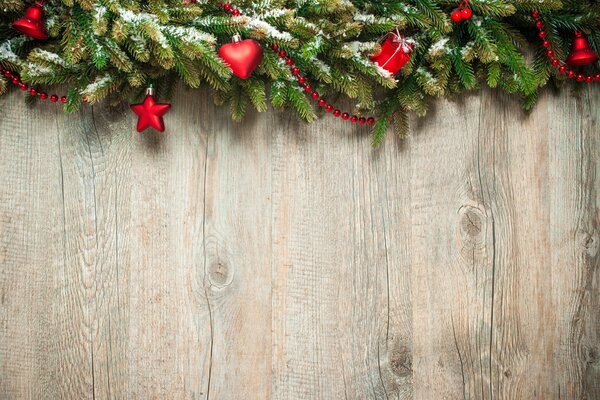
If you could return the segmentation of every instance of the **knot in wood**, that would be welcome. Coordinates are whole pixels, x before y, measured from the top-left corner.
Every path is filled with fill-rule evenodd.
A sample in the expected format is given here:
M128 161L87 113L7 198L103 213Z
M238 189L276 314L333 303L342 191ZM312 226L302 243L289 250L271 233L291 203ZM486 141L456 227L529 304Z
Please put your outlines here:
M403 345L398 345L394 347L389 356L389 362L390 368L393 373L399 377L407 377L412 375L412 355L411 350L407 347Z
M463 237L470 238L476 238L482 234L482 229L483 221L485 217L483 213L479 208L471 206L463 206L459 211L459 228L461 233Z
M486 231L486 216L484 211L480 207L469 205L463 205L458 211L457 241L458 251L464 259L472 261L475 258L479 258L485 253L486 243L485 233Z
M584 251L590 258L594 258L598 255L598 251L600 246L600 240L597 229L593 229L592 232L580 231L578 235L579 240L582 247Z
M211 263L208 269L208 279L211 287L218 289L222 289L230 285L233 279L233 275L231 270L225 262L221 260L216 260L215 262Z

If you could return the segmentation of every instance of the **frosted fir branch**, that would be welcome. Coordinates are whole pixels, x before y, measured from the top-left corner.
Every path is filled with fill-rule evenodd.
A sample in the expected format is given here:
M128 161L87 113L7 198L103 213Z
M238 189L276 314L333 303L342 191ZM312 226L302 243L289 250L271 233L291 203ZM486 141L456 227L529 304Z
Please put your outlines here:
M167 26L164 31L166 32L175 37L176 37L184 42L191 43L204 42L211 46L216 45L217 41L216 37L211 34L207 33L191 27L173 26Z
M123 8L119 8L118 14L121 19L127 24L138 25L144 22L152 22L156 24L160 23L155 15L149 13L141 12L136 13L136 12Z
M387 83L388 87L394 87L396 82L394 79L394 74L378 65L377 63L371 62L368 58L357 56L354 57L352 57L352 61L361 66L362 71L371 71L378 74L381 77L389 81Z
M268 23L259 19L255 18L248 18L247 27L250 29L258 30L259 31L272 40L288 42L292 41L295 38L287 32L282 32Z
M427 70L423 67L419 67L416 71L416 75L420 78L424 80L423 81L427 86L432 87L438 86L439 83L437 79Z
M118 14L122 21L127 25L134 30L140 29L145 32L148 37L160 45L160 47L166 50L170 49L170 46L166 37L161 29L165 29L165 27L161 25L157 17L152 14L144 12L136 13L130 10L120 8ZM148 29L143 29L144 26L152 28L152 32L148 32Z
M42 65L35 63L28 63L25 67L25 74L30 78L37 78L50 76L56 73L56 70L48 66Z
M462 59L467 62L469 62L473 60L476 55L475 44L475 42L471 41L470 41L460 50Z
M6 40L0 44L0 60L2 60L14 63L19 63L21 58L15 53L15 49L20 48L27 39L22 36Z
M28 57L31 59L37 59L57 65L63 67L67 67L67 62L61 57L57 54L49 51L38 48L34 48Z
M359 56L364 53L372 52L378 42L365 42L353 41L345 44L342 48L344 50L348 50L352 57Z
M49 16L45 21L47 29L49 30L53 30L53 29L58 23L56 16Z
M302 26L306 29L313 31L328 39L330 38L330 36L315 24L309 21L303 17L296 17L296 23L300 24Z
M107 8L101 5L99 5L94 9L94 13L93 17L96 24L100 24L103 20L107 12Z
M95 93L99 90L103 89L109 86L113 82L113 78L110 74L106 74L95 78L93 82L89 84L82 90L81 90L80 94L84 96L89 96Z
M430 56L434 57L438 57L446 54L450 54L451 53L451 49L447 45L449 41L449 37L443 37L433 44L430 47L428 52Z
M382 77L388 79L393 78L394 76L394 74L375 63L374 64L374 65L378 74Z
M331 67L321 60L315 57L313 57L309 59L310 64L311 63L323 73L323 74L328 76L331 75Z
M370 14L355 14L353 18L355 22L356 21L359 22L368 23L370 24L375 22L376 21L376 17L374 15Z
M361 13L353 15L353 20L367 25L386 24L393 24L402 25L406 22L406 18L402 15L396 14L382 17L380 16L376 16L372 14L359 14Z
M279 18L291 12L291 10L285 9L281 9L269 10L268 6L264 6L260 4L253 4L253 14L257 17L262 19L273 18Z
M137 47L142 51L145 51L147 44L147 39L143 36L139 34L130 34L129 37L130 41Z

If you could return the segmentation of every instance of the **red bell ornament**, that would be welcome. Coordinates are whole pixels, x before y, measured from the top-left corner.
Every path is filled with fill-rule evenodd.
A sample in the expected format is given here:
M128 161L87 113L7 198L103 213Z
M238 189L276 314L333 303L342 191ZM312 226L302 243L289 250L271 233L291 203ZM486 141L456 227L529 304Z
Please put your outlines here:
M591 49L588 41L586 37L580 32L576 32L574 41L572 46L572 50L566 60L566 63L571 66L579 66L588 65L597 62L599 58L598 54Z
M390 32L381 45L381 51L369 58L379 66L394 75L402 69L406 64L410 60L414 45L414 41L403 37L397 32Z
M29 7L26 11L23 17L13 23L13 28L22 33L30 37L40 40L44 40L48 39L48 35L44 25L44 14L42 8L42 2L36 2L36 4Z

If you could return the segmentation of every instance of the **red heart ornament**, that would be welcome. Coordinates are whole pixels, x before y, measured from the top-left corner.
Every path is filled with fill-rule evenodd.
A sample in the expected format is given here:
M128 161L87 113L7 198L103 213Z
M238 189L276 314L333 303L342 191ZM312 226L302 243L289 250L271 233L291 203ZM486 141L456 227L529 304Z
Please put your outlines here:
M219 50L219 55L229 66L234 74L244 80L248 79L256 68L261 63L263 56L263 49L257 41L251 39L241 40L235 36L232 43L222 45Z

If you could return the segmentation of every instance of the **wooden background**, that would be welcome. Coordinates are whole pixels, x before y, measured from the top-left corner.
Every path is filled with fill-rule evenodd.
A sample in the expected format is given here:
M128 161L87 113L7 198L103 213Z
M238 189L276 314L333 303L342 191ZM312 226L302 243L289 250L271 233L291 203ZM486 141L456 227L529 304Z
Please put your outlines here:
M380 150L372 150L367 132L328 118L309 127L274 111L248 118L242 125L230 122L227 111L214 108L206 94L179 90L167 119L168 134L134 132L135 116L126 107L112 113L95 106L66 117L59 107L46 103L30 110L17 92L0 100L0 399L215 399L600 399L600 90L587 88L578 96L546 94L533 114L525 117L514 100L486 90L457 102L439 101L427 119L416 122L413 136L403 142L391 136Z

